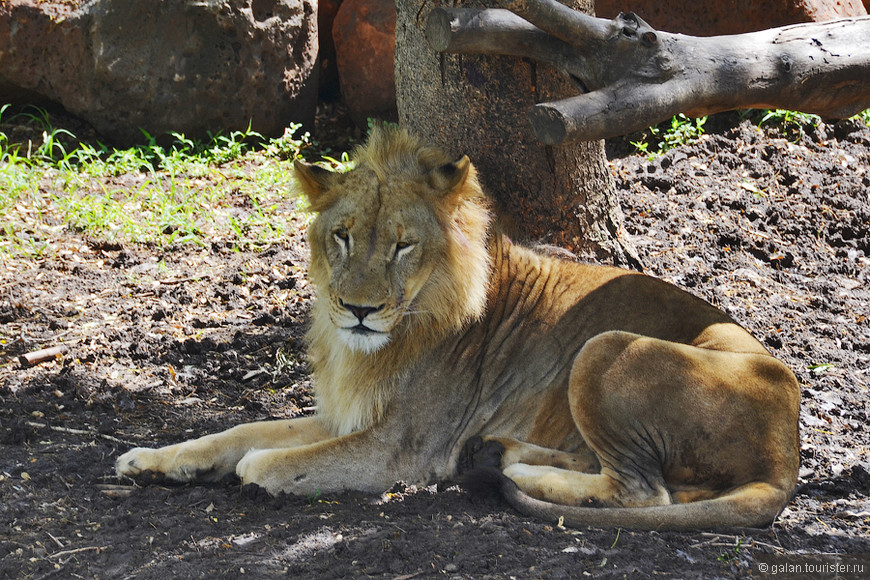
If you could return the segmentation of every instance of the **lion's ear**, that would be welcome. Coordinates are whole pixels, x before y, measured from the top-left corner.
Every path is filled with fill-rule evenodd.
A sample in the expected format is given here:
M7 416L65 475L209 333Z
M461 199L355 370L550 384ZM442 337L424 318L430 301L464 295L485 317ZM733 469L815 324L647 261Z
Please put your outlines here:
M299 183L305 196L308 200L312 208L315 212L319 212L326 208L328 203L324 194L329 187L329 184L334 175L331 171L322 168L299 160L294 161L294 167L298 183Z
M468 156L464 156L455 162L444 164L431 170L428 175L428 182L435 190L442 194L446 194L455 190L459 187L464 184L469 174L471 164Z

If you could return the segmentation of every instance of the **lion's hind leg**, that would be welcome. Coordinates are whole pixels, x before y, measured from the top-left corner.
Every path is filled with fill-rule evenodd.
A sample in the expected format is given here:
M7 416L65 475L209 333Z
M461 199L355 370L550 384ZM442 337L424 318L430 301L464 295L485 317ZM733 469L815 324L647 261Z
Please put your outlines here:
M459 472L466 472L474 469L495 467L503 470L509 466L517 463L550 466L572 471L596 473L600 470L600 465L594 455L587 449L578 450L578 452L569 452L548 448L511 438L490 436L482 437L471 437L466 443L459 459Z
M577 500L578 489L587 491L578 492L593 503L612 503L611 496L615 490L611 480L600 475L600 466L596 458L585 448L576 454L544 447L507 437L475 436L467 441L459 458L458 469L463 487L472 492L481 495L489 495L498 491L500 477L507 475L526 493L537 498L543 498L560 503L570 503Z
M732 352L708 349L622 332L606 332L587 342L574 361L569 386L569 402L575 425L602 465L598 473L579 473L550 466L515 463L500 471L490 469L488 487L500 491L513 506L524 513L554 520L564 515L565 523L657 529L689 529L768 525L788 501L796 481L799 459L798 419L800 390L793 373L759 347L753 352ZM728 345L728 336L738 334L731 324L720 331L708 328L704 344Z
M514 463L502 472L513 481L520 489L531 497L566 506L599 506L632 507L666 505L671 503L670 495L662 482L636 481L615 477L605 472L595 474L578 472L545 465L530 465L522 463Z
M607 332L589 341L577 356L570 377L569 402L576 425L602 465L601 474L613 478L621 489L615 505L644 506L651 497L660 496L663 504L687 502L720 506L708 513L713 526L717 517L728 518L726 511L743 514L756 510L755 521L771 521L786 502L796 482L799 457L798 424L799 388L793 374L781 363L762 351L747 353L711 350L623 332ZM700 504L691 509L704 510Z

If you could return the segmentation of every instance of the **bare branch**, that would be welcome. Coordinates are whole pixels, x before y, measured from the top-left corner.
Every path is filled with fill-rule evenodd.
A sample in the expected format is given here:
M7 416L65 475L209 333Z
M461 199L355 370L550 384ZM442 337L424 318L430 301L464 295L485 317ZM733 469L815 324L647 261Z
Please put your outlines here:
M555 0L503 0L500 4L505 8L519 15L526 20L556 37L575 46L581 50L592 50L604 43L618 33L618 29L614 26L613 22L593 17L574 10Z
M25 367L33 366L49 360L53 360L68 352L68 347L65 345L59 345L57 346L38 350L20 355L18 358L20 364Z
M578 78L586 76L588 72L586 60L578 55L575 47L550 35L508 10L498 9L483 10L459 8L434 8L427 19L426 39L435 51L447 53L501 55L529 58L547 63L561 69Z
M435 7L428 16L425 33L427 40L434 50L441 52L475 54L502 54L528 56L526 50L543 52L537 47L546 45L553 40L549 35L510 11L502 9L493 9L483 10L464 8L449 8ZM517 43L523 48L516 48Z
M496 10L436 9L430 16L426 35L438 51L471 54L503 54L528 57L553 65L574 78L584 94L566 100L536 105L529 118L539 140L550 145L581 140L595 140L637 131L667 119L680 112L701 115L737 108L782 108L814 113L827 118L844 118L870 107L870 17L797 25L745 34L704 38L656 31L635 14L621 14L613 20L597 19L572 10L554 0L505 0L502 4L527 20Z

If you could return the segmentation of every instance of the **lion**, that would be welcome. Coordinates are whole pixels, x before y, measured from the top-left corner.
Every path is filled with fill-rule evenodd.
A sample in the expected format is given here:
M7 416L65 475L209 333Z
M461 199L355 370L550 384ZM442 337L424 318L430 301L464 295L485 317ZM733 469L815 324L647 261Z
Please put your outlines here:
M792 496L799 466L799 386L792 372L722 311L668 283L637 272L548 257L513 242L497 228L490 203L467 156L456 159L397 128L376 128L354 155L356 168L342 174L296 161L297 179L315 215L308 232L311 254L309 276L316 290L307 342L318 407L314 416L250 423L159 449L136 448L120 456L115 467L120 476L140 477L147 472L181 482L216 480L233 473L273 494L307 495L348 490L381 492L399 481L416 484L455 480L466 469L468 481L495 487L520 512L571 525L685 530L770 525Z

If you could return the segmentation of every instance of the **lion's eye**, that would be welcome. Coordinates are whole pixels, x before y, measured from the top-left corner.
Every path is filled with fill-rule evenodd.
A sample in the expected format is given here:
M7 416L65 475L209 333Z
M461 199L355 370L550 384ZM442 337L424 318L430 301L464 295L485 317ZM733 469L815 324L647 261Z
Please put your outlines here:
M416 244L412 242L400 241L395 244L395 258L398 259L405 255L413 249Z
M344 251L349 251L350 239L348 232L343 229L339 229L341 230L336 230L333 234L334 238L338 244Z

